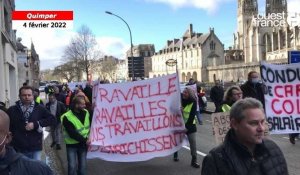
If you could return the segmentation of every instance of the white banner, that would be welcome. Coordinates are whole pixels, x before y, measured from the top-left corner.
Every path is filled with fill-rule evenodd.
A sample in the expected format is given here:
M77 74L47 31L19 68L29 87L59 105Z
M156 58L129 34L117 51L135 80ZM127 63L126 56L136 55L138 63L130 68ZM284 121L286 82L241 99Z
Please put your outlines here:
M69 88L73 93L74 91L76 87L76 86L80 86L81 85L83 89L86 87L86 83L88 82L84 81L86 82L71 82L67 83Z
M148 160L155 157L161 157L169 155L180 149L185 143L185 133L182 132L185 128L183 119L181 114L180 93L178 77L175 73L167 76L140 81L118 84L99 84L96 98L96 102L89 139L92 143L89 147L87 157L90 158L100 158L109 161L128 162Z
M270 134L295 133L300 133L300 63L294 64L276 65L264 63L261 66L261 73L262 79L265 85L265 92L266 90L265 99L266 116L270 127Z

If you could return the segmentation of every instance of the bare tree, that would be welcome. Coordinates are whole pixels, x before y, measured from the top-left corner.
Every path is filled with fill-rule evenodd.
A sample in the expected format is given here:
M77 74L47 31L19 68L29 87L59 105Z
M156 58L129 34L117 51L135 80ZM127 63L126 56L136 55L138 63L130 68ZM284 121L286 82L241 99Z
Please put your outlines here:
M60 80L60 76L54 76L53 74L53 70L49 69L45 69L47 70L43 70L40 72L42 79L41 77L41 81L47 81L56 80Z
M99 60L100 64L97 65L100 65L98 71L98 72L101 76L103 79L107 79L114 80L116 71L117 69L118 63L118 59L110 56L111 57L106 57Z
M66 82L70 82L77 76L77 72L75 70L74 72L75 64L77 63L70 61L66 63L65 63L62 65L55 67L54 72L53 70L53 75L56 76L58 76L66 80L68 81Z
M94 35L90 29L85 25L82 25L78 31L76 37L72 38L70 43L66 48L64 54L65 59L69 60L74 62L76 66L77 78L78 81L80 81L80 77L79 73L81 72L85 72L88 79L89 75L90 71L91 73L91 66L95 61L95 60L99 59L101 55L100 51L96 49L97 43Z

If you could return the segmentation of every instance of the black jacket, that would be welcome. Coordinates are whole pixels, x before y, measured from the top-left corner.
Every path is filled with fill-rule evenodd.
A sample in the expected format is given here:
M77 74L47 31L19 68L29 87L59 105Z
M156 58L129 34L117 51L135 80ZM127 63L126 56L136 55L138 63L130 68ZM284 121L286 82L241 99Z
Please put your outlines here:
M256 83L255 85L249 81L248 80L245 84L241 85L241 89L243 93L243 98L250 97L255 98L260 101L263 105L265 105L264 102L265 101L264 98L264 89L262 84L260 83Z
M61 103L66 104L66 97L63 93L59 92L61 93L55 94L55 96L57 100L58 101L63 102Z
M92 102L92 96L93 90L91 86L87 85L84 89L83 93L84 91L84 93L88 98L91 104Z
M212 102L213 100L213 102L221 104L222 100L223 102L224 91L223 87L219 86L214 86L213 88L212 86L210 93L210 98Z
M0 174L3 175L53 175L52 171L44 162L36 160L31 159L19 153L16 153L14 149L11 147L7 147L6 149L6 153L4 157L0 159Z
M43 134L37 131L38 127L38 123L36 122L39 122L41 127L51 126L56 124L56 120L54 116L44 107L36 103L32 112L29 118L29 122L33 122L34 124L34 129L31 131L27 131L25 128L25 118L24 118L22 110L18 104L15 105L10 107L7 112L10 118L10 131L12 132L13 138L11 144L18 152L29 152L42 150L43 136Z
M208 155L204 159L202 165L202 175L287 175L288 171L286 161L282 152L278 146L274 142L270 140L264 139L262 144L257 145L254 152L254 156L249 152L247 148L240 144L235 140L235 136L234 132L231 128L226 135L224 143L210 151Z
M57 100L57 104L56 117L55 115L57 122L57 124L61 122L61 121L60 117L66 112L66 108L64 104L62 102L58 101ZM50 105L51 105L49 101L46 105L46 108L51 114L50 109Z

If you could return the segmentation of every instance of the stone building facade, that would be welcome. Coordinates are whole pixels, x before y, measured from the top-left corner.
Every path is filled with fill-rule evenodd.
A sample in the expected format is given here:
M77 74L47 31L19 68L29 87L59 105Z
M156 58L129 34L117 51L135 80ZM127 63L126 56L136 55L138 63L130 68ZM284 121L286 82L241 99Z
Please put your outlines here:
M17 53L18 71L18 83L19 87L23 86L24 83L27 83L29 86L30 79L31 81L31 76L29 66L28 48L21 43L22 38L18 38L17 41Z
M214 77L219 77L227 81L235 81L243 79L247 79L247 73L252 70L260 71L259 70L260 61L264 61L272 63L279 63L284 64L288 62L288 51L296 50L300 50L300 26L290 21L291 20L287 18L290 14L292 17L295 12L288 12L287 9L288 4L286 0L266 0L265 9L265 14L259 14L258 9L258 4L257 0L238 0L237 31L234 35L234 45L229 50L225 50L225 60L226 65L215 67L208 67L209 75L209 81L213 81ZM281 22L286 24L282 26L270 26L274 18L278 19L278 14ZM257 20L258 15L260 17L265 17L269 23L266 25L258 25ZM265 21L260 21L261 24Z
M35 87L33 88L38 88L41 77L40 76L40 63L39 56L36 52L33 43L31 43L31 48L29 49L21 43L21 38L18 38L17 43L17 51L18 71L18 79L19 83L18 83L20 87L24 84L22 83L28 83L26 84Z
M17 57L16 50L17 50L16 43L16 31L12 29L12 20L11 16L12 12L15 8L15 0L0 0L0 57L0 101L4 102L8 108L11 104L12 106L18 98L18 91L19 87L18 82Z
M168 40L166 46L157 52L152 57L152 70L149 74L150 78L161 76L178 71L179 75L179 79L181 82L185 82L192 78L199 81L208 81L208 75L207 66L215 66L219 65L224 64L224 46L214 32L214 28L210 28L208 33L197 33L193 31L193 25L190 23L189 27L180 39L176 38L172 40ZM165 63L171 59L176 61L177 64L173 66L169 66Z

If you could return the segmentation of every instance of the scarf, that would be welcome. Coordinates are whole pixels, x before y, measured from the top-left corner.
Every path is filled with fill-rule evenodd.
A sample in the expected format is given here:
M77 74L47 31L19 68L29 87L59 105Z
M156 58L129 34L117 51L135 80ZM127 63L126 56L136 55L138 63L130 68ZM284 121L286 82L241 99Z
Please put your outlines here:
M35 103L33 100L32 102L29 106L29 107L26 108L24 105L20 100L18 103L23 113L23 115L25 119L25 123L28 123L29 119L30 116L34 108Z

